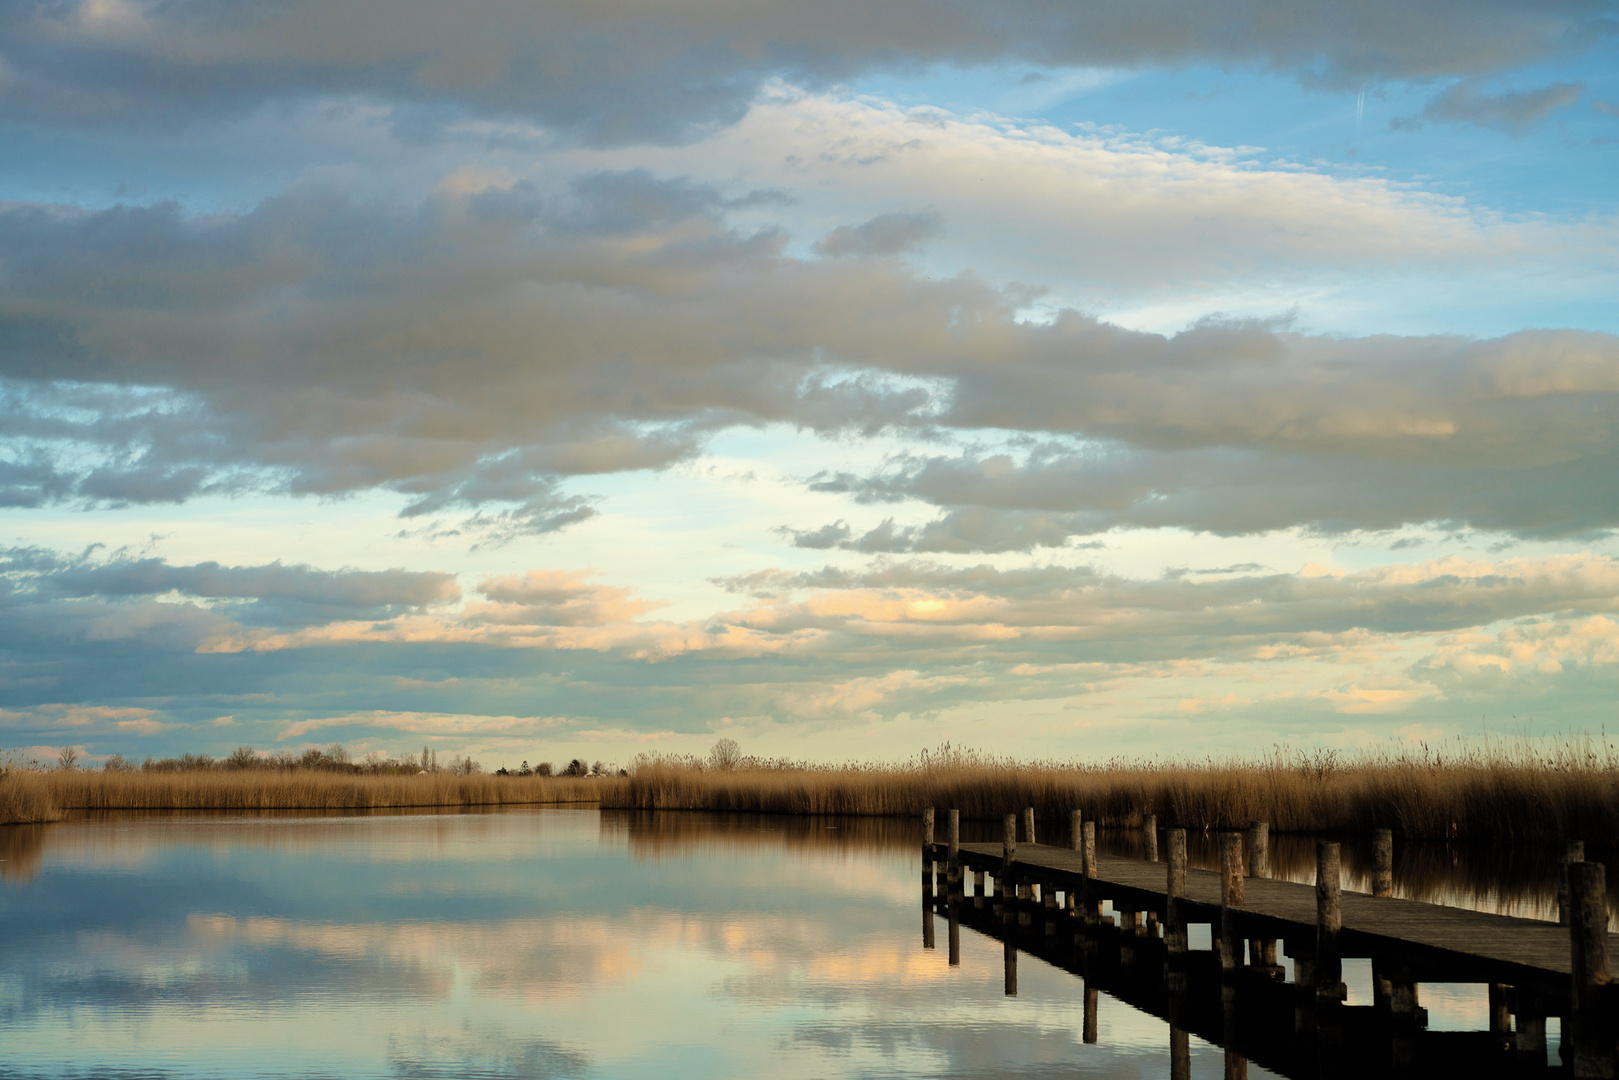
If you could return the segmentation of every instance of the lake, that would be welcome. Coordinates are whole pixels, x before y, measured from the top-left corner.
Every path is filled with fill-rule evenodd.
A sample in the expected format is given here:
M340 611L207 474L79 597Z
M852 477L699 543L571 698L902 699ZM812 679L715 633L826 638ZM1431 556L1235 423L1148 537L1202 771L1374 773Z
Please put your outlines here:
M594 809L509 809L495 812L296 816L125 815L0 831L0 1068L7 1077L548 1077L1167 1076L1170 1036L1166 1023L1101 994L1095 1044L1082 1040L1083 981L1029 956L1019 962L1017 997L1004 995L1002 943L963 928L960 966L949 967L944 947L923 949L916 822L598 811ZM1432 986L1425 997L1433 1028L1482 1028L1483 988ZM1540 885L1486 895L1456 885L1463 903L1543 906ZM1191 1039L1192 1076L1223 1075L1221 1048ZM1359 976L1345 964L1352 996Z

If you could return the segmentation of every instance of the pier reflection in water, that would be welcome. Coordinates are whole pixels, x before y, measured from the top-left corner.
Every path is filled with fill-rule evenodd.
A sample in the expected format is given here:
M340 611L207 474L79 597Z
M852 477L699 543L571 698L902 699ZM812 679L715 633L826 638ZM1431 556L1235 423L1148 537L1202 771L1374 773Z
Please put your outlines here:
M1188 896L1186 831L1170 831L1168 923L1158 926L1165 896L1159 869L1156 909L1138 879L1156 860L1158 834L1149 818L1143 828L1144 845L1121 844L1127 857L1103 855L1098 882L1096 828L1073 815L1072 851L1048 847L1024 849L1013 837L1033 835L1035 823L1006 816L1001 854L988 854L996 845L965 841L952 811L945 838L924 846L924 856L949 860L923 864L923 948L933 947L935 915L947 919L954 963L962 924L1001 942L1005 994L1017 995L1020 952L1069 971L1082 979L1087 1034L1094 1029L1097 991L1168 1021L1169 1075L1189 1076L1188 1035L1195 1032L1225 1048L1225 1076L1247 1076L1252 1056L1287 1076L1439 1075L1518 1076L1548 1073L1548 1035L1559 1062L1557 1020L1546 1015L1567 992L1529 969L1468 954L1439 954L1426 945L1396 962L1413 970L1495 971L1528 977L1532 986L1482 985L1464 991L1428 982L1424 991L1436 1006L1475 999L1475 1023L1429 1025L1428 1009L1416 1007L1416 985L1394 977L1374 975L1377 961L1349 964L1365 971L1343 971L1338 934L1340 844L1319 844L1313 893L1319 917L1294 981L1294 964L1277 954L1275 940L1243 940L1242 926L1273 928L1276 922L1230 921L1243 907L1243 878L1252 875L1272 906L1298 886L1272 884L1265 829L1257 822L1246 841L1235 832L1221 837L1221 869L1212 878L1226 890L1213 911L1225 927L1186 948L1186 912L1176 915L1176 896ZM1572 1060L1575 1075L1612 1075L1612 1043L1619 1034L1610 990L1596 982L1583 982L1576 966L1575 986L1596 986ZM1607 941L1600 865L1569 867L1571 893L1584 889L1587 902L1572 914L1577 966L1583 934ZM1550 908L1551 881L1492 882L1476 908L1501 910L1503 896L1514 910ZM1549 940L1566 973L1569 930L1518 922L1542 956ZM1377 909L1402 925L1430 927L1443 910L1411 904ZM1385 832L1375 896L1417 892L1408 881L1400 891L1390 879L1390 850ZM1429 896L1439 887L1466 896L1442 874L1447 861L1418 861ZM1507 925L1510 921L1456 912L1445 926ZM1447 860L1453 874L1478 882L1478 863L1468 870L1454 857ZM1130 899L1124 910L1111 912L1096 897L1107 894ZM934 840L932 811L923 817L923 838ZM1346 995L1345 974L1367 988ZM1355 906L1362 923L1372 911L1362 898ZM1206 897L1192 906L1206 919L1211 911ZM1606 944L1595 961L1606 972ZM1288 929L1290 951L1302 945ZM997 881L1004 861L1011 878Z
M451 814L193 816L149 814L0 829L0 1057L6 1077L105 1076L671 1077L784 1076L1221 1076L1225 1069L1223 1001L1213 995L1214 1017L1141 1012L1100 967L1086 979L978 929L971 916L939 919L937 949L916 948L919 860L915 822L546 810ZM1554 905L1555 877L1491 882L1444 856L1429 887L1478 898ZM1099 846L1127 855L1134 837L1101 835ZM964 823L969 838L993 835L989 824ZM1193 863L1208 859L1194 837Z

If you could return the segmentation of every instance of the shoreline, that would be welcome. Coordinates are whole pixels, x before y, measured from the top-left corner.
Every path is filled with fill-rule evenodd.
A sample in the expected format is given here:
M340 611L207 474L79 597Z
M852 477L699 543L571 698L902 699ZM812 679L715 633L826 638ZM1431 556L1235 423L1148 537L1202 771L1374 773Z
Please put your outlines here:
M764 814L893 818L917 815L926 806L958 809L965 821L994 821L1032 805L1041 821L1066 821L1072 809L1104 828L1134 829L1151 813L1162 827L1223 830L1267 820L1275 833L1362 834L1385 827L1404 839L1526 843L1619 836L1619 767L1514 761L1478 761L1450 764L1369 761L1325 768L1279 762L1218 765L1045 765L968 761L943 765L707 768L691 763L647 762L629 776L565 777L430 774L378 776L304 770L221 770L159 773L13 769L0 776L0 824L45 823L78 811L151 810L395 810L590 804L604 809L713 811Z

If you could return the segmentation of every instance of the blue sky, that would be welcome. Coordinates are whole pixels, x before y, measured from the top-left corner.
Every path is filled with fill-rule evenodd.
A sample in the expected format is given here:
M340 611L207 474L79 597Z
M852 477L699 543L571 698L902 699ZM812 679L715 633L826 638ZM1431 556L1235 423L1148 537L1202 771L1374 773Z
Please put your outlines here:
M165 4L88 0L0 7L0 748L48 756L71 744L91 758L345 743L359 753L470 753L486 763L700 751L725 734L757 754L894 758L946 740L1025 756L1248 752L1278 743L1363 748L1483 734L1579 735L1609 721L1619 652L1618 220L1619 11L1607 3L1292 3L1073 5L676 3L644 7L387 4Z

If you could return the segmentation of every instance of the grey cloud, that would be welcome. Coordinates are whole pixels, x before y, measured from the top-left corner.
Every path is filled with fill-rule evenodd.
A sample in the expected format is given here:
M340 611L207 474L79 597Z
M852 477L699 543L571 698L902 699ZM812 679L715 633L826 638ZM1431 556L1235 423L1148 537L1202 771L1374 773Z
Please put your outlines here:
M1246 574L1199 581L1173 574L1154 580L1124 578L1087 567L1038 566L1004 571L987 565L955 567L924 560L880 561L862 570L824 569L776 579L775 590L864 590L883 594L917 592L958 602L953 615L934 612L912 625L997 625L1025 628L1064 639L1139 643L1128 651L1132 656L1158 655L1155 647L1142 652L1142 643L1165 639L1164 655L1237 654L1258 642L1274 641L1278 635L1330 635L1358 629L1388 634L1445 632L1549 612L1584 613L1619 611L1619 559L1600 556L1566 556L1542 561L1523 559L1495 565L1488 573L1460 561L1377 569L1344 575ZM863 614L827 616L811 605L784 599L767 608L768 620L752 612L743 619L780 634L808 626L831 629L870 618ZM1188 654L1186 640L1201 643Z
M1422 122L1468 124L1520 134L1558 109L1570 106L1579 100L1585 89L1581 84L1560 83L1533 90L1489 94L1481 91L1476 80L1468 79L1453 85L1429 102L1419 117L1398 119L1391 123L1396 129L1410 129L1421 126Z
M97 561L89 552L73 557L35 548L0 549L0 579L10 587L2 604L14 608L91 599L118 602L175 593L201 599L251 602L229 607L233 615L253 622L306 624L334 618L380 618L460 599L454 574L396 569L383 571L321 570L305 565L226 566L213 562L174 566L162 558L119 555Z
M1270 325L1204 323L1172 336L1131 331L1067 310L1045 325L1018 320L1027 289L998 289L970 276L929 279L892 260L790 258L778 233L737 231L726 222L727 195L678 181L598 174L561 200L519 187L407 204L358 203L326 190L298 190L242 214L192 218L169 206L85 212L30 205L0 206L0 411L14 452L0 468L0 490L15 502L176 500L199 491L262 488L324 495L379 487L400 493L415 520L458 511L491 542L563 527L594 513L590 497L562 490L562 477L664 467L694 455L712 431L739 424L792 423L827 433L903 431L926 436L1000 428L1046 442L1026 455L909 456L877 476L819 475L811 485L871 502L924 501L946 510L938 523L825 539L874 551L1016 550L1129 524L1240 533L1299 525L1342 530L1441 521L1550 537L1619 527L1619 337L1542 329L1499 338L1310 336Z
M1058 6L1023 0L991 6L967 3L874 5L838 0L807 10L783 0L720 8L704 0L606 6L582 1L539 5L495 0L446 7L423 0L366 0L338 6L307 0L99 7L84 3L14 0L0 8L0 59L11 83L1 105L13 121L108 126L133 122L166 125L289 98L348 95L433 108L450 106L488 115L520 115L575 129L600 142L679 138L737 117L767 79L778 76L813 84L852 78L864 72L938 63L969 65L1017 61L1042 65L1254 64L1339 86L1383 79L1420 79L1488 73L1580 48L1611 34L1611 5L1595 0L1482 0L1462 12L1442 0L1364 0L1353 5L1257 0L1218 5L1162 0L1123 6L1095 0Z
M794 546L802 548L822 550L844 545L851 535L851 531L848 525L841 520L813 530L800 530L788 528L781 530L784 534L790 537Z
M935 212L921 213L891 213L878 216L858 226L839 226L816 243L815 249L818 254L835 257L889 256L903 253L938 235L944 220Z

